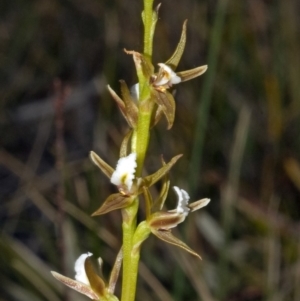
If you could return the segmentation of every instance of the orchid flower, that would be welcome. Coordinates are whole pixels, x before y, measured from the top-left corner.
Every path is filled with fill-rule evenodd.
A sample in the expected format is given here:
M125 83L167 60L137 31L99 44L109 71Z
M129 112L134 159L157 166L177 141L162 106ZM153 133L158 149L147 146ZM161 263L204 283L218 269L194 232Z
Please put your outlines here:
M177 197L177 208L164 212L163 207L170 188L169 171L182 155L180 154L174 157L167 163L162 159L162 166L155 172L147 176L141 176L150 137L150 129L160 121L161 117L165 115L168 130L172 127L174 121L176 105L172 92L173 86L202 75L207 69L206 65L184 71L177 72L176 70L185 48L186 40L186 29L187 21L184 22L179 42L172 56L165 62L159 62L157 70L152 63L152 48L154 31L158 16L159 4L156 9L152 10L153 0L144 1L145 8L142 14L142 19L145 27L144 36L144 54L134 51L124 51L133 57L139 82L130 90L124 80L120 81L121 98L109 85L108 89L130 127L130 131L125 136L120 148L120 155L114 168L101 159L95 152L91 151L90 156L94 164L97 165L115 187L116 191L108 196L92 216L102 215L115 210L121 209L123 238L121 249L118 254L111 272L108 283L96 271L93 266L90 252L81 255L75 262L75 280L55 272L51 272L55 278L64 284L94 300L105 301L119 301L114 293L121 266L123 271L122 282L122 301L134 301L136 288L141 245L151 233L166 242L175 245L200 258L198 254L183 242L174 236L171 231L186 219L190 213L207 205L210 200L206 198L189 204L190 196L184 189L174 186L174 190ZM161 191L154 202L149 188L162 179ZM144 199L146 209L146 218L137 225L139 218L139 202ZM98 261L101 269L102 261L100 257Z
M171 210L167 211L158 211L153 213L148 216L146 221L140 223L137 229L134 241L135 249L139 249L143 241L148 237L151 232L160 239L166 242L180 247L201 259L200 255L198 254L183 242L177 238L171 233L171 229L175 227L179 224L183 222L190 212L192 212L202 208L207 205L210 201L210 199L206 198L200 200L189 204L189 194L184 190L174 185L174 189L177 195L178 200L178 204L176 209ZM151 199L151 195L145 190L145 198L147 203L153 203Z
M113 279L107 287L104 281L95 271L90 258L93 255L89 252L79 256L75 263L74 269L76 274L75 275L75 280L72 279L53 271L51 272L54 277L61 282L67 286L85 295L93 300L108 301L118 301L118 298L113 294L115 286L116 277L110 278ZM102 264L102 259L99 257L98 262Z
M109 212L115 210L124 208L128 206L133 202L137 195L142 194L144 187L148 188L161 179L177 161L182 155L177 155L161 168L153 174L143 178L136 178L135 173L137 165L136 160L136 154L134 153L127 155L127 153L122 151L122 156L118 161L115 170L110 166L95 153L91 151L90 156L92 160L110 180L112 184L116 185L119 191L118 193L111 194L104 202L99 209L94 212L91 216L101 215Z
M190 80L203 74L207 69L207 65L200 66L189 70L179 72L175 72L184 51L186 42L186 27L187 21L184 21L180 40L172 56L164 63L158 63L159 69L157 73L154 72L154 68L151 62L142 54L135 51L129 51L125 50L126 53L132 55L138 74L141 73L149 80L146 84L150 86L151 92L150 98L145 101L153 101L157 106L152 126L156 124L161 118L163 113L166 116L169 130L172 126L174 121L176 104L173 95L168 91L173 85ZM131 89L131 94L124 80L120 81L121 85L121 91L123 99L121 98L108 86L109 91L114 99L117 103L123 115L127 121L130 127L135 128L137 123L138 108L135 101L140 98L139 92L140 90L139 84L135 84Z

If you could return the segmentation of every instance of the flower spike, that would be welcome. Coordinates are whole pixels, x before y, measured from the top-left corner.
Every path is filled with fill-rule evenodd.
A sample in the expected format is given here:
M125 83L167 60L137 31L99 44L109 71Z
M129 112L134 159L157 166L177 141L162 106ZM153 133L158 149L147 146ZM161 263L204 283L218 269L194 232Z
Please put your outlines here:
M90 158L109 179L111 184L115 185L117 191L109 195L101 205L91 216L97 216L121 209L123 238L121 247L111 271L109 281L104 280L101 268L103 262L101 258L97 259L101 270L94 268L90 252L81 255L75 262L75 280L51 271L57 280L95 301L120 301L114 294L115 289L122 267L122 287L121 292L122 300L133 301L135 297L141 246L146 239L152 234L161 240L181 248L193 255L201 259L200 255L179 239L172 234L172 229L176 227L186 219L188 214L205 206L209 203L210 199L202 199L190 204L190 195L184 190L174 185L174 190L177 196L177 207L172 210L163 210L170 186L169 171L182 155L174 156L167 164L162 157L162 166L152 174L142 177L144 163L150 140L150 129L158 123L163 115L167 123L167 129L171 129L174 123L176 108L173 90L174 85L190 80L203 74L207 69L206 65L183 71L176 71L186 46L187 30L187 20L184 21L179 41L174 52L167 61L158 63L156 70L152 62L153 39L155 27L158 20L158 14L160 3L153 11L153 0L144 0L144 10L142 14L142 20L144 24L144 44L143 53L124 49L125 53L132 56L137 74L138 82L130 90L124 80L120 80L120 96L108 85L108 90L128 124L130 128L121 144L118 161L114 168L101 159L95 152L90 151ZM153 198L150 187L161 180L159 195ZM141 199L145 201L145 213L142 209L142 214L146 215L145 219L140 222Z

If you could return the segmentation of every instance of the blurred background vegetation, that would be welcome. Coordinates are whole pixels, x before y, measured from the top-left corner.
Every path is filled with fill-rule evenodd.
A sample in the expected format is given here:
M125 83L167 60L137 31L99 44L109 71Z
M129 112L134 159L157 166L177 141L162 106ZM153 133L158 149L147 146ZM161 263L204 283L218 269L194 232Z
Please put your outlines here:
M153 130L145 173L153 172L160 164L160 153L167 160L180 152L185 155L170 172L172 183L188 190L194 200L204 197L213 199L207 208L190 216L185 225L181 225L176 234L202 255L203 260L199 261L183 251L151 237L143 246L137 300L196 300L211 301L300 300L300 135L300 25L299 20L300 6L297 0L284 1L256 0L187 0L181 1L163 0L155 36L154 63L162 62L169 58L179 39L183 20L188 19L188 43L178 70L184 70L205 64L209 65L208 72L202 77L178 86L176 94L177 108L175 124L168 132L164 120ZM0 6L0 165L0 215L1 227L0 250L0 300L36 301L41 300L87 300L80 295L64 288L49 274L51 269L73 277L73 263L79 254L89 251L105 260L104 272L108 273L121 244L120 212L113 212L102 217L90 218L91 214L114 189L106 178L89 162L88 153L92 149L113 166L117 162L120 143L128 129L106 89L108 83L119 92L118 79L125 79L129 86L137 82L132 58L123 52L123 48L142 51L141 0L62 0L2 0ZM167 204L171 209L177 200L171 191Z

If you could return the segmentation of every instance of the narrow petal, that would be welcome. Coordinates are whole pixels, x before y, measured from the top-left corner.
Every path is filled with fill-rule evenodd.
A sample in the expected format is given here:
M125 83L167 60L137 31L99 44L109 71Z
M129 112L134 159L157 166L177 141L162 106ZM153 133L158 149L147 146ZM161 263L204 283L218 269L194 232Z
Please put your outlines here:
M95 152L91 151L90 153L90 157L94 164L98 166L105 175L110 179L114 171L114 169L99 157Z
M143 189L146 208L146 218L148 218L149 217L151 213L151 209L153 202L152 197L150 193L148 188L144 186Z
M103 297L105 294L105 284L101 277L99 277L95 271L95 270L89 257L88 256L85 260L84 265L87 277L89 281L90 285L93 290L98 296L99 297Z
M151 122L151 128L153 127L159 122L163 115L164 114L161 106L157 106L157 108L155 112L155 115Z
M126 207L130 205L132 202L133 201L131 197L125 196L119 193L117 193L109 196L104 202L101 207L92 214L92 216L96 216L100 215L105 214L114 210L121 209Z
M130 124L132 128L135 128L137 122L138 116L138 109L136 105L131 97L131 95L126 83L122 80L120 80L122 97L125 104L126 109L125 110L126 118L129 122L129 126Z
M128 154L128 145L133 132L133 130L130 130L125 136L123 139L120 149L120 158L122 157L126 157Z
M163 207L168 194L169 189L170 185L170 182L168 174L165 174L164 178L163 176L163 181L159 196L152 206L152 212L154 212L162 210ZM163 165L165 165L166 164L162 158L163 164Z
M136 160L136 153L131 153L131 154L125 157L119 159L115 170L111 177L111 183L119 187L127 188L125 189L130 192L132 186L135 175L134 176L136 169L137 165Z
M113 267L110 275L108 287L108 292L112 294L114 293L115 287L118 279L122 264L123 258L123 253L122 248L121 248L117 256Z
M176 245L177 246L181 248L195 256L201 259L200 255L198 254L183 242L174 236L173 236L171 232L169 231L152 230L152 233L158 237L160 239L170 244Z
M108 85L107 87L111 95L116 102L123 116L126 120L128 124L132 129L136 126L137 118L137 112L138 110L135 104L131 98L128 88L126 89L127 86L125 82L121 80L121 89L122 95L124 100L122 100L112 88ZM127 92L128 89L128 94Z
M181 35L180 40L175 51L171 57L167 60L166 64L170 65L173 69L174 70L176 69L184 51L186 42L186 30L187 20L185 20L183 24L182 32Z
M162 91L156 90L153 91L153 96L154 100L157 104L157 105L161 107L166 118L168 123L168 128L169 130L172 126L174 121L175 115L175 110L176 106L175 101L171 93L166 90Z
M207 65L203 65L203 66L196 67L196 68L184 71L178 72L177 71L177 76L179 76L181 78L182 82L190 80L199 76L206 72L206 71L208 67Z
M188 206L191 210L191 212L195 211L204 207L210 202L210 199L206 198L199 200L188 205Z
M174 157L166 164L161 168L153 174L148 176L143 179L143 186L151 187L154 184L162 178L172 167L179 159L181 156L182 158L182 154L181 154Z
M175 227L185 219L185 215L179 214L175 212L166 212L160 211L151 215L150 219L148 221L149 226L153 229L160 230L170 230L170 229Z
M149 59L140 53L139 53L135 51L129 51L125 49L124 48L125 53L133 56L133 58L136 68L138 76L139 78L140 76L140 72L144 73L143 74L146 78L150 78L154 73L154 68Z
M124 102L117 94L108 84L107 87L112 97L116 102L124 118L127 119L125 107L125 103Z
M65 285L71 288L80 293L85 295L91 299L94 300L98 300L98 297L94 292L91 287L85 284L80 282L64 276L56 272L52 271L51 270L52 275L59 281Z

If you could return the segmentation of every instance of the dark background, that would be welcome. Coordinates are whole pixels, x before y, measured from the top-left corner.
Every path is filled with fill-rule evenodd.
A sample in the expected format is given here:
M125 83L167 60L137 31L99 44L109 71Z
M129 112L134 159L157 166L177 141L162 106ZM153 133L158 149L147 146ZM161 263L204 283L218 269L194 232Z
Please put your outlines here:
M170 172L172 183L188 190L194 200L204 197L213 199L208 207L191 215L174 233L200 254L204 260L200 261L183 251L151 237L143 246L137 300L196 300L211 301L300 300L300 194L300 99L300 25L299 21L300 3L296 0L285 1L249 0L214 1L192 0L177 1L162 0L154 44L154 64L167 60L178 43L183 21L188 18L187 47L177 70L184 70L208 63L208 72L199 78L179 85L176 94L176 121L169 132L163 119L152 132L145 173L151 173L159 167L161 153L168 160L180 152L185 155ZM73 277L73 263L79 254L89 251L104 259L104 274L108 274L121 243L121 213L114 212L102 217L90 218L91 214L115 188L88 159L88 152L93 149L113 167L117 162L120 143L128 128L106 88L107 83L119 92L118 79L124 79L130 87L137 82L132 58L124 53L123 49L142 51L142 26L141 19L142 1L59 0L1 1L0 6L0 226L0 300L36 301L41 300L87 300L79 294L64 290L48 271L53 270ZM168 208L174 208L177 199L171 190L167 203Z

